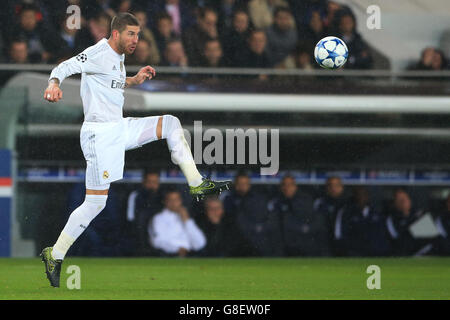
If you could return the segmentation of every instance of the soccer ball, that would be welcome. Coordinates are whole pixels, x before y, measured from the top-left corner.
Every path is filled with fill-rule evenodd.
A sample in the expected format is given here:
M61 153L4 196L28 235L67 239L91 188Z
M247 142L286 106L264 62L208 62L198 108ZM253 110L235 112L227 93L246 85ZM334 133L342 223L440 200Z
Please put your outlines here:
M343 66L347 60L348 56L348 49L346 45L342 40L338 38L333 36L329 36L324 38L318 42L315 48L314 54L316 62L322 67L328 69L335 69L339 68Z

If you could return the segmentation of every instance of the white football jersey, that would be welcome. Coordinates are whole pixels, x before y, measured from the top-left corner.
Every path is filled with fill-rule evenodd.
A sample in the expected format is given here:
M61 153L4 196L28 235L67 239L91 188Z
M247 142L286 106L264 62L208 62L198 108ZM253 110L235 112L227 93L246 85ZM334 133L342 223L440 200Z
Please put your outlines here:
M126 83L126 73L124 63L125 54L120 55L112 49L105 38L94 45L86 49L81 53L63 62L53 69L49 79L58 78L61 84L64 79L74 74L82 73L80 92L82 100L84 112L84 120L88 122L115 122L123 119L123 108L124 98L123 94Z

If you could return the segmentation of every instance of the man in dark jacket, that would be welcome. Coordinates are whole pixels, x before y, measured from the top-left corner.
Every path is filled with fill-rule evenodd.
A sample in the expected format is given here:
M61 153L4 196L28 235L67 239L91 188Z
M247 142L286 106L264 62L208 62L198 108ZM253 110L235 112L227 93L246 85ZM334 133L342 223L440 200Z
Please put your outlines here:
M393 254L399 256L413 255L421 248L421 244L419 240L414 239L409 229L414 222L422 216L423 212L424 211L413 208L411 199L408 193L402 189L397 189L394 193L393 203L386 220L386 223L392 244L393 250Z
M267 52L267 38L266 33L262 30L253 30L249 36L248 42L248 46L242 53L238 58L236 63L236 67L249 68L268 68L273 67L269 56Z
M38 8L31 4L27 4L22 7L19 16L19 23L12 28L8 41L12 40L11 37L19 37L27 41L28 53L29 61L33 63L53 61L51 60L55 58L62 41L58 41L58 35L50 28L41 21L37 19Z
M288 174L282 179L281 186L281 194L275 199L270 202L269 207L273 213L278 219L281 229L283 240L284 253L289 256L323 256L329 254L326 220L324 214L320 212L315 212L313 208L313 200L310 196L299 191L294 178Z
M236 66L238 62L240 56L247 48L247 40L249 36L250 32L250 20L249 16L247 12L242 10L237 10L233 15L232 27L225 32L222 41L224 52L225 63L229 66Z
M151 250L148 241L149 235L148 237L147 227L149 222L157 212L161 211L162 207L162 193L160 189L159 177L159 173L155 171L149 170L144 173L142 184L137 190L130 193L128 198L127 213L127 231L131 244L131 250L134 255L148 255Z
M336 218L335 229L335 238L342 243L343 249L343 253L348 256L384 256L390 254L390 246L384 219L374 206L370 204L368 190L364 187L355 187L353 191L353 195L351 199L343 208L339 210Z
M289 9L285 7L276 7L274 14L274 23L266 31L268 42L268 51L271 61L271 63L275 65L282 62L289 55L294 52L298 40L297 29L296 29L292 15Z
M345 205L346 201L344 194L344 186L340 177L334 176L330 176L327 180L325 184L325 195L316 199L314 203L314 210L321 213L325 216L326 220L328 239L330 246L332 250L333 254L337 255L341 254L339 245L334 236L335 219L338 211Z
M345 68L350 69L371 69L373 65L373 59L369 49L366 43L362 38L360 34L356 30L356 18L350 10L346 9L342 9L336 14L337 16L336 18L338 22L338 37L342 39L346 44L349 49L349 56Z
M236 225L237 230L242 234L244 241L241 246L241 251L239 255L268 256L280 256L282 253L280 229L275 216L268 210L266 198L259 193L251 190L250 179L245 173L241 173L236 176L233 190L225 198L224 202L227 221L227 225Z
M204 234L207 240L206 245L199 253L200 256L213 257L224 257L236 255L239 243L239 240L235 231L235 226L227 225L223 218L225 213L223 204L221 200L215 197L205 199L203 210L197 220L197 224Z
M183 41L189 61L190 66L200 66L202 61L203 53L204 48L207 41L219 38L218 37L217 24L217 16L216 12L208 8L204 8L199 10L198 20L196 24L187 30L183 35Z
M195 18L193 14L193 10L192 6L185 1L175 0L154 0L150 1L146 0L139 0L138 3L141 2L141 7L147 7L148 25L152 30L156 29L156 24L153 17L156 15L163 13L167 13L171 16L173 24L173 29L176 35L177 36L181 36L182 32L186 30L194 24Z

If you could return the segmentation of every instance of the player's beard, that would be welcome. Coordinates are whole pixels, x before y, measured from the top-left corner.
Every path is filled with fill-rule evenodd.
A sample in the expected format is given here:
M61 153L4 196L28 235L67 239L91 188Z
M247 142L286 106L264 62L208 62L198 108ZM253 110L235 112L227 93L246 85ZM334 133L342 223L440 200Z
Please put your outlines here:
M135 51L133 50L134 51L129 51L125 41L122 41L122 39L119 39L118 48L122 53L129 54L131 54Z

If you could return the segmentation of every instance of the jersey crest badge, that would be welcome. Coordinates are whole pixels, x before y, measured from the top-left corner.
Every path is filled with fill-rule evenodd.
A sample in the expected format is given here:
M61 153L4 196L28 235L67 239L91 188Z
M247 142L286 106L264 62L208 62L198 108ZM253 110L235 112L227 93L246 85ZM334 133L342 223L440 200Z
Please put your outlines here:
M108 171L105 170L103 173L103 179L108 179L109 178L109 174Z

